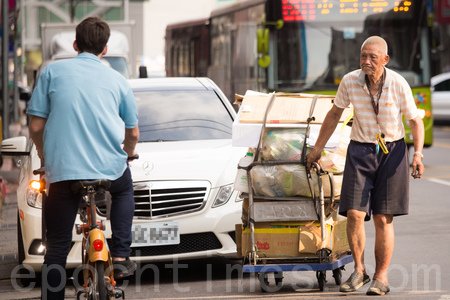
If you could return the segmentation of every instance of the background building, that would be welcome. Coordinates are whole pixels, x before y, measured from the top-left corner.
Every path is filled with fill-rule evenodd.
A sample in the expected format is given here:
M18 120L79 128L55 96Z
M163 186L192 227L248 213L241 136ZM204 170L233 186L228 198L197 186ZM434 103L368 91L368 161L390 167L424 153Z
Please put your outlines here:
M109 22L133 22L133 40L129 47L133 53L131 65L135 66L132 73L136 77L138 66L143 64L147 65L149 76L164 76L164 36L166 24L202 17L207 17L212 9L239 1L237 0L95 0L1 0L0 16L6 15L0 23L0 37L3 47L1 58L2 62L1 74L5 74L0 82L0 89L2 92L2 105L0 105L3 129L0 129L4 136L9 135L8 127L11 123L23 121L23 103L19 102L20 94L19 87L32 88L37 73L43 62L42 44L42 35L41 28L43 24L72 24L77 23L86 17L94 15L101 17ZM5 32L7 39L2 37ZM8 89L2 89L5 85Z

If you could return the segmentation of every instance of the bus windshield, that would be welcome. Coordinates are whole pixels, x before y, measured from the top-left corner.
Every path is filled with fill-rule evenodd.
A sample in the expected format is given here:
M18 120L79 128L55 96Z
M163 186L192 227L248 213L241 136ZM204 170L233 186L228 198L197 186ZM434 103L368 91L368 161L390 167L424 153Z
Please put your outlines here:
M359 68L359 51L364 40L370 35L379 35L388 42L390 61L387 66L401 74L411 86L428 85L430 77L427 35L425 31L426 11L421 1L367 0L342 1L316 0L281 0L281 12L284 23L283 29L272 31L275 38L271 44L277 63L269 67L269 75L268 88L276 90L323 90L336 89L342 78L348 72Z

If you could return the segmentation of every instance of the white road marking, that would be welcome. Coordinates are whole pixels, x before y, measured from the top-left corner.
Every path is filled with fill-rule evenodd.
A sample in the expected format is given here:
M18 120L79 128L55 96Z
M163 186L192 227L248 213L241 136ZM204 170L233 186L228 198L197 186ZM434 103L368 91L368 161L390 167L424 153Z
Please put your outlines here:
M194 297L183 297L164 298L167 300L199 300L226 299L250 299L254 300L261 299L272 299L274 298L286 300L304 298L311 299L335 298L340 297L351 296L354 300L367 298L364 291L353 293L327 292L326 291L322 292L291 292L287 293L285 292L249 295L217 295ZM446 292L441 290L422 290L420 291L391 291L388 295L390 299L393 298L405 299L409 296L410 299L414 299L420 297L416 299L423 299L424 295L428 298L440 296L439 300L446 300L450 299L450 295L440 293Z
M426 180L436 183L448 186L450 186L450 181L446 180L439 179L437 178L426 178Z

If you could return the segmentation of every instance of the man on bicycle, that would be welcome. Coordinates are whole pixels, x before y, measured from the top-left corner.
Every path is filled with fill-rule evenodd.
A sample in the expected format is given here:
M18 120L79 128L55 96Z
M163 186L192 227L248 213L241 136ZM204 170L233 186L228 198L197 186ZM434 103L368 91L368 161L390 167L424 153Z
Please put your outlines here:
M116 274L119 278L132 275L136 269L136 264L129 260L131 240L131 228L134 211L134 199L131 175L126 159L135 155L135 147L139 138L136 103L131 89L123 76L100 61L106 53L110 30L107 23L96 17L88 17L76 27L76 38L73 45L78 54L75 58L55 62L44 68L40 74L27 111L30 118L29 131L43 165L45 164L46 179L49 184L48 195L43 206L43 217L46 224L46 249L42 274L42 299L64 299L65 273L66 260L71 246L73 228L80 201L80 197L72 192L70 187L74 180L107 179L112 181L110 191L112 199L111 210L112 243L111 252L115 266L120 265Z

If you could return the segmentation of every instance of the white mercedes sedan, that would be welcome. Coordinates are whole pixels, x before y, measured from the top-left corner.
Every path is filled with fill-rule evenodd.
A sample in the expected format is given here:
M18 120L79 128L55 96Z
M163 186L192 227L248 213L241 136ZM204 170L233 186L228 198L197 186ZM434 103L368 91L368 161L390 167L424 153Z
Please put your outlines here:
M237 115L228 99L209 78L151 78L129 80L138 103L140 138L137 148L140 158L130 163L134 185L135 207L133 226L132 260L148 262L194 259L206 257L232 257L236 256L235 224L241 223L241 199L233 187L239 159L245 155L247 148L232 147L232 124ZM17 219L19 263L39 271L43 262L44 247L42 243L41 224L42 203L40 193L29 183L40 178L32 172L41 166L35 148L30 139L22 136L3 140L1 150L3 155L15 155L21 169L17 193L18 205ZM67 268L77 268L81 263L81 237L74 232L72 245L67 262ZM108 220L108 204L98 208L99 218L105 220L107 237L112 236ZM81 223L77 217L76 224Z

